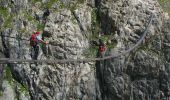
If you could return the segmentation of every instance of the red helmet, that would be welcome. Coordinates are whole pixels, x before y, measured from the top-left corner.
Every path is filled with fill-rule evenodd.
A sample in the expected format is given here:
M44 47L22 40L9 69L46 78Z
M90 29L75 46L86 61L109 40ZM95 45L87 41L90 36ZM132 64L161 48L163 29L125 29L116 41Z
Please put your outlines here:
M40 34L39 30L38 32L37 30L36 34Z

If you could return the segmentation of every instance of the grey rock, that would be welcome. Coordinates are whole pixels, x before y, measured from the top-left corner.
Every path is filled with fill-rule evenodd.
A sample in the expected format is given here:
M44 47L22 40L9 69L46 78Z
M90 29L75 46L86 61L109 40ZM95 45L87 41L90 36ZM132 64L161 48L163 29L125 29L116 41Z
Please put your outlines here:
M46 21L44 24L44 9L40 8L46 3L51 1L47 0L42 0L42 2L37 2L34 7L28 0L12 0L13 4L10 7L9 0L2 0L3 7L8 8L8 13L17 14L11 22L13 26L10 28L1 29L1 34L13 37L20 37L28 39L30 36L33 30L37 29L38 24L42 28L41 32L48 33L49 35L45 37L45 41L50 41L50 46L44 46L39 51L38 60L54 60L58 59L62 60L67 59L86 59L86 57L82 54L89 49L89 37L91 34L93 18L92 17L92 11L95 10L100 32L113 36L110 36L117 42L113 49L108 48L105 54L105 56L115 55L125 51L135 45L137 41L141 38L142 34L145 29L151 14L154 13L154 18L151 26L142 44L132 52L118 57L101 61L87 63L74 62L62 64L60 63L49 63L51 64L42 63L8 64L10 68L13 77L11 78L16 82L11 86L4 78L2 85L3 90L0 99L5 100L13 100L16 98L20 100L160 100L164 100L169 98L170 94L169 84L170 80L169 78L170 66L170 48L169 29L170 25L167 20L162 20L164 17L163 13L159 6L158 2L154 0L147 0L143 1L139 0L91 0L82 1L72 0L61 0L50 5L50 12L49 16L46 16ZM0 43L0 58L5 57L13 59L31 59L29 41L20 40L19 38L10 38L1 36L0 39L3 43ZM20 90L21 85L25 85L29 88L23 94ZM4 21L0 21L0 25L3 25L6 19L2 17ZM2 68L0 76L0 80L2 80L3 73ZM27 16L26 17L27 13L31 15ZM25 20L27 23L23 24ZM9 96L6 94L12 94Z
M14 100L15 99L15 95L16 95L13 89L10 85L8 81L3 81L2 87L4 91L3 94L2 98L1 96L0 99L3 100ZM10 95L9 96L9 94L10 94Z

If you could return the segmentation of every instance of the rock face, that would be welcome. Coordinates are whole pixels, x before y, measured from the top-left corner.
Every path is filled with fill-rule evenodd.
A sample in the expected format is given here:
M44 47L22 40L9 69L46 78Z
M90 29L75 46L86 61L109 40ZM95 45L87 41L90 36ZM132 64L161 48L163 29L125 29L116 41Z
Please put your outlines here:
M108 20L102 20L101 23L103 32L110 34L111 33L117 31L116 33L118 37L117 40L118 42L115 48L110 50L112 55L118 52L123 52L132 47L140 38L143 33L143 31L146 27L146 23L148 23L148 20L151 13L154 13L154 19L151 26L146 38L145 39L143 44L138 48L134 50L134 52L127 54L129 55L119 57L104 61L103 64L99 64L96 68L104 68L97 72L98 78L100 85L100 89L102 93L102 100L150 100L169 99L169 80L168 76L169 76L167 68L168 68L168 54L167 50L169 45L167 40L169 32L168 28L168 24L164 23L166 21L162 12L159 7L159 5L156 1L152 0L143 0L145 1L136 0L128 1L124 0L110 1L106 2L101 0L98 4L99 13L101 14L100 18L103 19L103 18ZM164 25L167 27L162 27ZM164 49L166 52L165 54Z
M101 37L109 36L111 39L111 43L116 42L115 46L107 49L105 56L115 55L125 51L135 45L142 35L148 23L151 14L155 15L154 16L152 23L142 44L131 52L125 55L120 56L116 58L93 62L81 62L53 63L21 63L1 64L0 67L0 91L0 100L12 100L16 99L23 100L160 100L168 99L170 93L169 88L169 67L170 59L169 55L170 29L169 31L170 25L167 15L165 16L158 3L156 0L112 0L53 0L10 0L1 0L0 4L3 5L0 9L1 14L0 17L1 35L0 52L1 58L22 59L31 59L31 48L29 45L29 39L34 29L42 32L45 41L50 41L50 45L40 45L38 60L66 60L70 59L74 60L79 59L85 59L89 56L95 55L97 54L90 54L86 55L91 49L91 40L99 35L102 35ZM105 33L103 34L99 34L96 32Z

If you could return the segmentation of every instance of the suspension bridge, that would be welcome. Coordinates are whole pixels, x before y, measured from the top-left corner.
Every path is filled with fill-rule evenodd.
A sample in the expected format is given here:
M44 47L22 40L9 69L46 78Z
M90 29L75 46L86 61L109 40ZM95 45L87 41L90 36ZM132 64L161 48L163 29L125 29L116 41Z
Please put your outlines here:
M25 62L30 63L60 63L75 62L91 62L104 60L114 58L116 58L120 56L125 55L130 52L132 51L140 45L145 38L148 31L152 23L152 22L154 15L155 14L151 14L147 25L146 26L145 31L144 29L143 34L138 41L134 46L128 49L123 52L119 53L115 55L106 56L102 58L92 58L76 59L64 59L48 60L39 60L25 59L21 59L5 58L0 58L0 62L1 64L12 63L27 63ZM21 38L17 38L19 39L29 41L28 39ZM17 37L5 36L11 38L15 38Z

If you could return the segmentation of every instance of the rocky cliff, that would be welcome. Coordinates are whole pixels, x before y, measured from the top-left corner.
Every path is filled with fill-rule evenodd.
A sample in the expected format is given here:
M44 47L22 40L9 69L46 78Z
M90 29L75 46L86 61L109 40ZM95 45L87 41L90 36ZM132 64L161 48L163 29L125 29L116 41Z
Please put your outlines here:
M169 52L170 46L170 30L169 16L165 13L164 13L157 0L75 0L0 0L0 34L0 52L1 58L18 59L22 59L31 60L31 47L29 44L29 39L33 31L37 30L44 34L44 40L49 42L49 45L40 44L38 60L56 60L56 62L46 63L47 62L36 63L32 62L16 63L17 62L0 64L0 100L83 100L169 100L170 91L169 87L170 83L169 78L170 56ZM98 47L94 45L98 40L100 38L106 43L107 49L104 56L117 55L133 47L141 38L146 30L150 20L150 15L154 15L151 24L148 28L147 33L142 42L138 47L123 55L117 57L99 61L83 62L76 62L57 63L57 60L72 60L92 58L96 57Z

